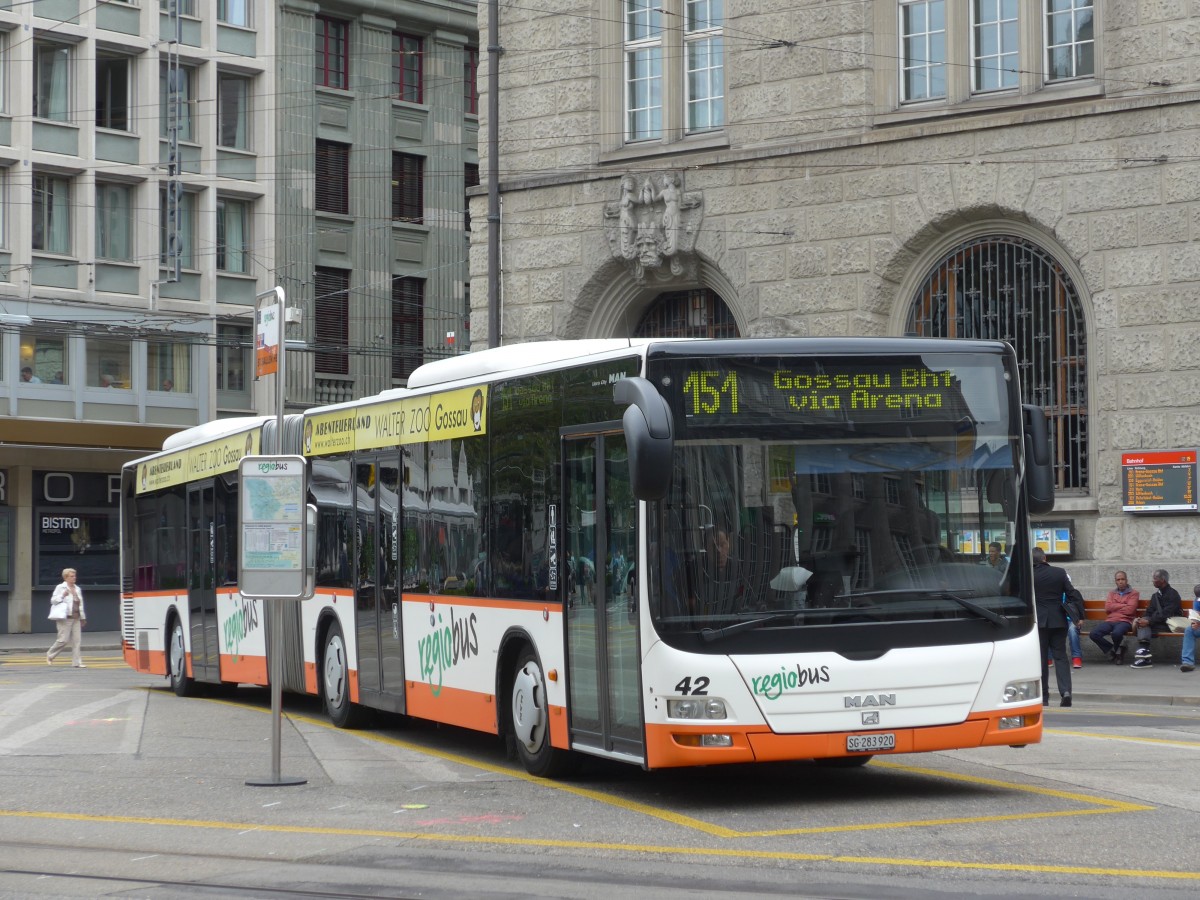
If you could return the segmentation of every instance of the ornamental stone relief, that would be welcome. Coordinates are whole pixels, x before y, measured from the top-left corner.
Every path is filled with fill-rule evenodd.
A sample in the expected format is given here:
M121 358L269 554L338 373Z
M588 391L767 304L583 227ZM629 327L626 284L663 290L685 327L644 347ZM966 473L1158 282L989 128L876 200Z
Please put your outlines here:
M620 200L606 204L604 209L605 229L612 255L626 261L638 283L644 283L649 275L661 281L686 275L694 279L696 270L695 243L703 215L701 191L684 191L682 174L678 172L662 172L642 176L626 175L620 180Z

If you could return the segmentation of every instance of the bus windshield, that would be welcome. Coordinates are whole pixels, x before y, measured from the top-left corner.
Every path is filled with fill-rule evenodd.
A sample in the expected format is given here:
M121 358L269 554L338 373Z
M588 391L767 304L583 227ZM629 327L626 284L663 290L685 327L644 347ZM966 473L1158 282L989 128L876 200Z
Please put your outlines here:
M667 496L658 505L651 550L657 583L651 591L651 611L660 635L689 633L708 643L751 631L865 624L902 625L944 620L983 622L998 630L1030 612L1027 567L1007 564L1014 545L1024 554L1018 507L1019 421L1015 385L1001 354L946 354L891 358L864 357L735 359L679 358L652 361L649 373L672 407L677 425L674 474Z

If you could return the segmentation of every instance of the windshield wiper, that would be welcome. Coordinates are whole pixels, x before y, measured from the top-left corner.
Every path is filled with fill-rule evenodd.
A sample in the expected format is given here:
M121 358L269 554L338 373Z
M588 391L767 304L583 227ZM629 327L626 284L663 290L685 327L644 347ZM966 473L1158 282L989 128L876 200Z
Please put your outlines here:
M937 597L955 602L955 603L1000 627L1006 627L1009 621L998 613L950 592L943 591L936 593Z
M779 613L760 617L743 621L717 629L705 627L700 630L700 637L706 642L712 642L746 631L754 630L770 623L785 620L790 620L794 623L798 616L799 610L786 613Z

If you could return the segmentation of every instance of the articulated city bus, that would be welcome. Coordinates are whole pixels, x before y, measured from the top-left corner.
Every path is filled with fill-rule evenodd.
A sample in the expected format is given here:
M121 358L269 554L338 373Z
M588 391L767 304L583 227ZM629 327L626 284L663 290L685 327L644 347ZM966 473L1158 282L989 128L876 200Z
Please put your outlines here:
M898 339L783 339L555 342L503 347L427 364L414 372L406 388L288 418L281 450L307 458L317 525L314 597L291 605L285 623L284 688L320 695L333 722L349 726L369 707L503 735L529 772L551 776L585 753L656 768L802 758L854 766L880 754L1037 742L1042 728L1042 689L1032 594L1028 517L1053 506L1053 484L1046 421L1041 410L1021 404L1015 355L1005 343ZM274 445L274 421L257 419L203 427L173 438L163 452L127 465L123 480L123 633L127 661L140 671L167 675L180 694L199 682L266 683L264 620L259 601L236 590L237 458ZM984 564L988 541L1004 543L1013 562L1001 569Z

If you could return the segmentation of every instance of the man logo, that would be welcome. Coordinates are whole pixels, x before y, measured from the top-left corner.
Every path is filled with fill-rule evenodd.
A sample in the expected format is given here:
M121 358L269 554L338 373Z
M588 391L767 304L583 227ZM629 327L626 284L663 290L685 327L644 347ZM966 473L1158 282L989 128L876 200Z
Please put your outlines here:
M880 717L878 712L862 713L862 725L880 725Z
M877 707L896 706L896 694L880 694L876 695L868 695L844 696L844 708L868 708Z

